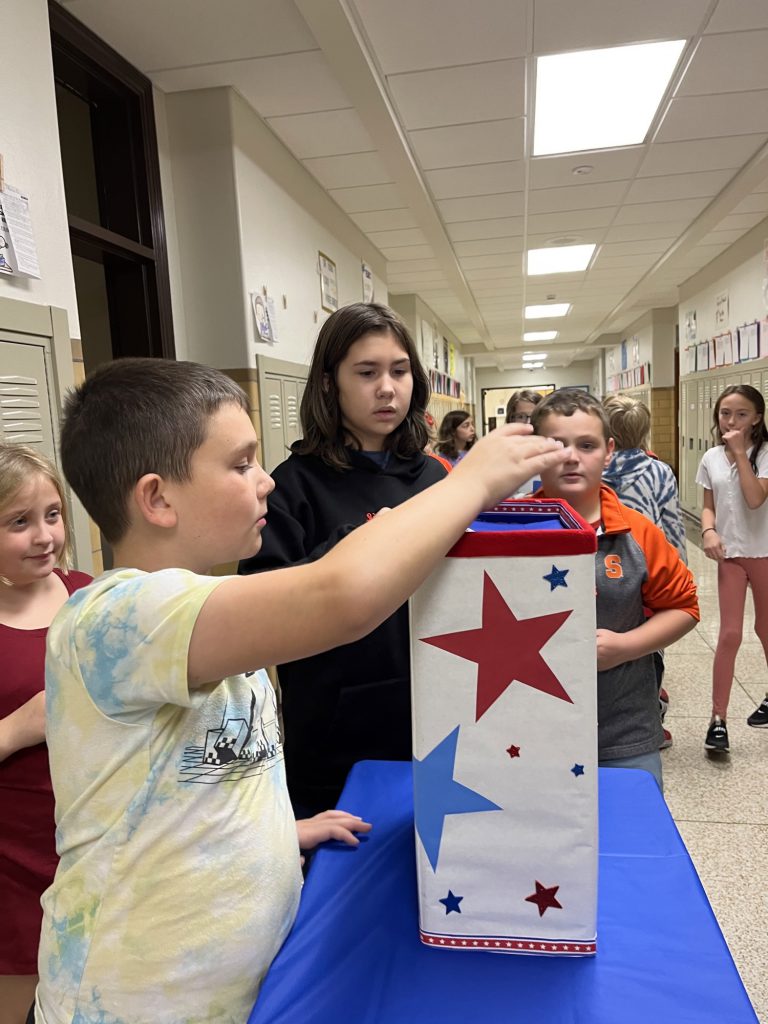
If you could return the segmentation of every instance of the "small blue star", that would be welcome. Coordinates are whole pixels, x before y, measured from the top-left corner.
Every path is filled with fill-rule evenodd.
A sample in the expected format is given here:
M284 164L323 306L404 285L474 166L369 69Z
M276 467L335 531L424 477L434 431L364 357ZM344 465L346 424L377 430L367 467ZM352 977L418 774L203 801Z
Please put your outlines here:
M584 775L584 766L580 764L576 763L570 770L574 775L576 777Z
M452 912L462 913L459 904L463 900L463 896L455 896L449 888L448 896L438 901L446 906L446 915Z
M553 563L551 573L544 576L541 578L550 583L550 592L551 592L558 587L568 588L568 585L565 579L570 570L566 569L558 569Z

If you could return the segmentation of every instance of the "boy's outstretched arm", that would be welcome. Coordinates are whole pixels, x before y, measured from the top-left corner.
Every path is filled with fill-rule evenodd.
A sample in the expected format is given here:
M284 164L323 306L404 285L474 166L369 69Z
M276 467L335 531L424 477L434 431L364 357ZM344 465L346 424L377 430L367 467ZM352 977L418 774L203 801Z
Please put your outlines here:
M482 438L449 476L397 507L353 532L317 562L258 575L228 579L211 593L198 615L188 652L188 676L191 687L198 686L261 666L304 658L363 637L394 612L419 586L476 515L513 492L522 482L566 460L569 452L552 439L531 435L528 425L507 425Z

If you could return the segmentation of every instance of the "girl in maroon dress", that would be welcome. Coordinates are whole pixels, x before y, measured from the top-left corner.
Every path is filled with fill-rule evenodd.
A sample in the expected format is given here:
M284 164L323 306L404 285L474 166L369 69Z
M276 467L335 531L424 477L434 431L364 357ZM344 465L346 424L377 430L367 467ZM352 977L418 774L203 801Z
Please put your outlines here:
M54 805L45 741L44 664L47 629L59 609L74 591L90 582L89 575L68 571L70 548L63 485L53 465L39 452L27 446L0 443L0 902L4 927L0 928L0 1021L23 1024L33 1000L37 976L37 954L42 916L39 897L53 879L56 868Z

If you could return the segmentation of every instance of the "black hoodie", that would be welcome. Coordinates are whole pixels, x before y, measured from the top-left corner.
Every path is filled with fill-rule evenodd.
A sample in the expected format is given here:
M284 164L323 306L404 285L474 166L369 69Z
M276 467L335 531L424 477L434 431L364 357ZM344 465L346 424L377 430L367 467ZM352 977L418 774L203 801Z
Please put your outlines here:
M280 665L278 671L282 691L287 779L294 806L301 813L312 813L335 805L351 765L362 759L406 760L411 758L410 659L407 604L402 606L369 636L319 655ZM267 524L262 535L262 548L257 555L240 563L239 573L246 574L317 560L352 530L369 520L383 507L395 507L447 475L439 460L421 453L406 460L391 456L385 469L367 455L348 448L351 468L345 471L334 470L315 456L293 454L272 473L276 486L268 502Z

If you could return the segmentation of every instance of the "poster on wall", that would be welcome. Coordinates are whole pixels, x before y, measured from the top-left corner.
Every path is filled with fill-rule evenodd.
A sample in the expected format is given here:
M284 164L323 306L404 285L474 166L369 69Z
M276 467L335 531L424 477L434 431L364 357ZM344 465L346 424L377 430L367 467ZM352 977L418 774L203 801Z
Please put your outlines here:
M363 302L369 303L374 301L374 287L373 274L371 268L363 261L361 265L362 279L362 288Z
M685 340L690 344L695 343L697 339L697 315L695 310L692 310L685 313L684 323L685 325Z
M715 325L718 327L726 327L729 321L729 292L723 292L716 296L715 303Z
M274 344L276 340L275 331L275 317L274 302L266 295L260 292L252 292L251 297L251 303L254 319L256 334L256 341L268 344Z
M318 252L318 269L321 285L321 306L323 310L330 313L334 312L339 308L338 297L337 270L335 262L322 252Z
M639 336L635 334L632 339L632 351L631 355L632 359L632 366L636 367L640 365L640 353Z
M620 347L620 354L621 370L623 371L627 370L628 366L627 345L626 340L622 340Z

